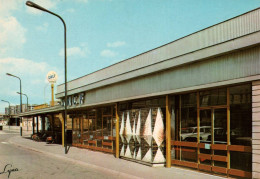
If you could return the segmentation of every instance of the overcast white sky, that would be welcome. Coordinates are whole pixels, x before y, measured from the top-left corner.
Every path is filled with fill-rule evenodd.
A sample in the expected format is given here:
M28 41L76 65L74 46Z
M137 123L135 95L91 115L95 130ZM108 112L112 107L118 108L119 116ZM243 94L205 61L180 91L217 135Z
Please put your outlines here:
M31 0L34 2L62 16L67 24L68 70L68 81L98 70L112 64L139 54L146 51L172 41L189 34L220 22L259 7L260 5L260 0L163 0L76 0ZM64 79L63 32L63 26L59 19L49 14L30 8L25 5L26 0L0 0L0 80L1 84L0 93L0 99L6 100L14 105L20 103L19 96L16 92L19 91L19 80L5 75L7 72L21 77L22 81L22 92L29 96L29 103L34 104L40 104L50 101L50 87L46 81L46 75L48 71L56 71L59 76L58 84L63 83ZM0 114L8 104L0 101ZM27 98L23 98L24 104Z

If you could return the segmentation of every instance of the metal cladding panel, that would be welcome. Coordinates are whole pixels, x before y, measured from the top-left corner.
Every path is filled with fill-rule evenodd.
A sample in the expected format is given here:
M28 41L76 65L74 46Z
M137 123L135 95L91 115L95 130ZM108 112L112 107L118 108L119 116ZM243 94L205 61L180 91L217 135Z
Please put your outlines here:
M68 83L68 90L77 88L91 84L114 77L118 75L122 74L142 68L146 67L153 64L161 62L165 60L173 58L192 52L208 47L228 41L260 30L260 9L257 9L237 17L231 19L216 25L210 27L187 36L182 38L160 47L118 63L98 71L74 80ZM58 86L57 91L59 93L64 91L64 84Z
M107 101L122 101L126 99L138 96L160 93L166 92L172 90L179 89L207 84L229 80L236 79L258 75L260 74L260 47L255 47L250 49L245 50L215 58L184 66L175 68L160 72L150 75L133 79L126 81L90 91L86 92L86 101L88 105L99 103L104 103Z

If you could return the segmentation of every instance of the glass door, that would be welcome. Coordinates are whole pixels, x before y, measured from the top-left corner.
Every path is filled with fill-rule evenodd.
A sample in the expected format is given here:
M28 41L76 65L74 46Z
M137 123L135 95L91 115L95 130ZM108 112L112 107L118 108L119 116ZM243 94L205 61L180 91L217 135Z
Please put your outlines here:
M81 138L81 129L80 118L78 117L74 117L73 120L73 144L81 144L80 140Z
M208 168L205 166L210 171L212 166L222 167L226 168L227 166L227 149L226 151L225 147L227 144L227 108L219 108L211 107L211 109L200 110L200 116L199 143L202 144L200 149L199 158L199 163L204 165L208 165Z
M200 164L211 165L211 155L212 153L210 149L211 149L210 147L212 143L212 118L213 116L211 108L206 110L201 110L200 113L200 117L199 136L199 143L203 143L204 144L202 148L200 149L199 160Z

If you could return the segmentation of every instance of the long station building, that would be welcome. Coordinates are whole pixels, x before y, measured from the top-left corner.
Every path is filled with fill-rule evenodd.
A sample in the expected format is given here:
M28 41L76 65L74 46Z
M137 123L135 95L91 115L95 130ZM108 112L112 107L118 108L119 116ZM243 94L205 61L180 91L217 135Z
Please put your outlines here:
M159 47L68 82L68 93L67 138L71 138L73 146L97 151L110 153L116 157L151 166L161 166L169 168L176 166L212 173L235 177L260 178L260 8L246 13L194 33ZM62 105L21 113L22 118L33 117L35 122L43 120L43 124L50 124L47 129L45 125L42 130L53 132L62 137L64 144L63 124L64 120L64 83L57 87L56 97L62 101Z

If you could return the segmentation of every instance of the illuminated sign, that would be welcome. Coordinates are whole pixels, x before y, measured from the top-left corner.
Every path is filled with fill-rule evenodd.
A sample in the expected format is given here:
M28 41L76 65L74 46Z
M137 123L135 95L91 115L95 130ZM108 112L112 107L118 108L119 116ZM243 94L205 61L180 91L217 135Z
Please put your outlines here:
M50 83L56 83L56 82L58 78L58 76L56 72L52 71L51 71L49 72L48 73L46 77L47 79Z

